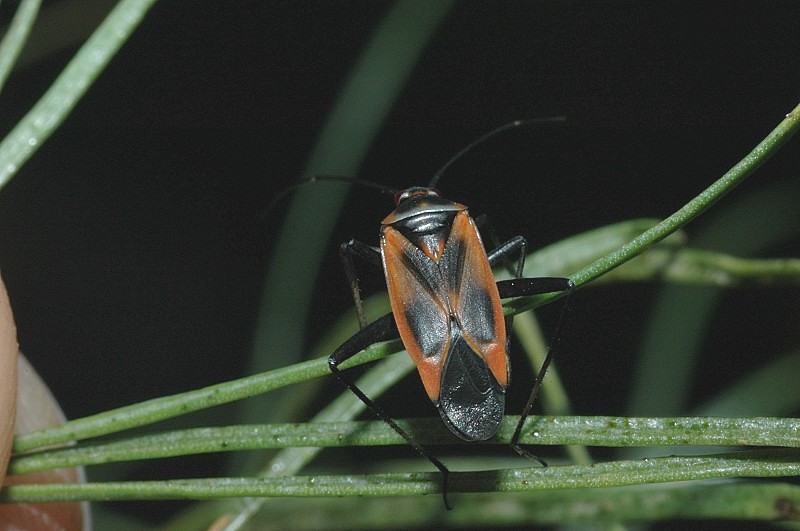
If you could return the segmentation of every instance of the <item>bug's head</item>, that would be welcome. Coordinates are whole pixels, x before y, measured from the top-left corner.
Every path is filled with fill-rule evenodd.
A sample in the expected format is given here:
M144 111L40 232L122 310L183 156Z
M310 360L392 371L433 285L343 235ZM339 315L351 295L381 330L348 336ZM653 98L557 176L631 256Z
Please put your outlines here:
M393 224L411 218L415 218L419 216L434 213L452 212L466 210L466 206L443 198L438 190L428 187L412 187L396 193L395 198L396 209L382 221L382 224L387 225Z
M437 189L426 187L412 187L407 189L399 191L395 193L394 200L396 206L397 206L404 202L413 198L436 197L441 197L441 193Z

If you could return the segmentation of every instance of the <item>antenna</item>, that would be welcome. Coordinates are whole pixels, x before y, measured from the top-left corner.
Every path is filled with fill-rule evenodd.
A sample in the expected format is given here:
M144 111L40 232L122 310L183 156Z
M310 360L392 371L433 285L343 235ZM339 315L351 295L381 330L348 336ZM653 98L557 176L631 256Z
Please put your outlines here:
M454 163L474 148L495 136L511 129L548 123L558 123L566 121L565 116L556 116L544 118L512 121L486 133L475 140L459 151L452 157L438 170L429 183L429 187L435 187L443 174Z
M444 173L453 164L474 148L497 135L511 129L536 125L565 122L567 117L561 116L521 120L514 120L484 134L463 148L447 161L432 178L428 187L434 188ZM401 190L374 182L349 176L335 175L314 175L300 180L282 190L271 200L262 216L263 220L276 206L282 200L290 193L303 186L318 181L334 181L350 183L374 189L388 195L396 196Z
M290 193L303 186L318 181L334 181L351 183L375 189L387 195L393 195L398 194L399 190L370 181L347 176L335 175L314 175L300 180L280 191L269 203L262 218L272 211L278 203Z

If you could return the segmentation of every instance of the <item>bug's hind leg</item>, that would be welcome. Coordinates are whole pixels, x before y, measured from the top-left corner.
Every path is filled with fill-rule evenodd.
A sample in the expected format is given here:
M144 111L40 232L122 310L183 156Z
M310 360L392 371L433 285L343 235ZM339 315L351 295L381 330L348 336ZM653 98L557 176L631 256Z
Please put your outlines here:
M554 277L522 278L527 242L524 237L518 236L499 246L488 255L490 264L495 265L503 261L507 261L514 253L518 253L514 279L497 283L501 298L528 296L547 293L567 291L566 297L544 361L534 381L531 393L521 415L510 444L517 453L523 456L537 461L546 466L543 460L527 451L518 443L526 420L539 393L542 381L554 358L560 342L562 322L568 309L568 302L574 287L572 281L566 278ZM506 321L507 330L511 330L512 318L508 317Z
M445 465L422 446L405 430L398 425L391 417L386 414L354 383L345 377L339 367L343 363L374 343L396 338L399 336L393 314L390 313L374 321L349 339L337 349L328 359L329 368L339 381L361 400L367 408L405 439L407 443L421 455L430 461L439 471L442 477L442 493L446 509L451 509L447 496L448 489L449 471Z
M506 286L501 291L501 298L504 290L508 296L534 295L534 289L542 289L537 293L545 293L561 291L566 291L565 299L550 343L544 360L534 381L531 393L521 415L510 444L515 451L522 456L534 459L547 466L542 460L521 447L519 440L526 420L539 393L543 379L552 362L559 347L563 330L562 326L569 308L569 300L574 289L574 285L571 280L564 278L552 278L544 277L532 279L518 279L506 282ZM529 283L523 282L514 286L513 282L528 281L533 281ZM499 282L498 287L503 283Z

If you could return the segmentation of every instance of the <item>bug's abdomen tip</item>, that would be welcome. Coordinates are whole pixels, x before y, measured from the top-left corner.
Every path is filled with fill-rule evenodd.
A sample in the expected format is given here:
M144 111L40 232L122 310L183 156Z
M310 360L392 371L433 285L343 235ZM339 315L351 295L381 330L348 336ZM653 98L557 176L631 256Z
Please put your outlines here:
M498 430L504 414L505 404L505 390L496 380L483 360L468 345L461 337L453 342L443 369L441 391L438 404L438 410L445 423L455 435L464 440L471 441L480 441L490 439Z

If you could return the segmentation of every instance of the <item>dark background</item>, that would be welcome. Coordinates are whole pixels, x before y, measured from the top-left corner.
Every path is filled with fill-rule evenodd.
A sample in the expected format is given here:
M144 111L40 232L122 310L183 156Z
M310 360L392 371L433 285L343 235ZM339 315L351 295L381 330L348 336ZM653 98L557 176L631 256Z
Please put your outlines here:
M245 375L265 270L280 222L280 211L264 213L272 197L300 176L314 141L338 91L372 31L391 5L387 2L159 2L67 120L0 193L0 266L15 310L21 348L45 378L70 418ZM800 99L800 6L792 2L692 3L464 2L456 5L427 49L357 176L398 187L424 183L451 156L478 135L513 119L566 116L565 125L516 130L491 142L455 164L438 186L448 195L491 217L502 238L523 233L535 248L601 225L632 218L667 216L723 174L767 134ZM637 285L578 292L561 365L578 414L622 414L631 362L656 287ZM745 370L753 359L786 348L786 330L798 317L797 291L737 290L724 300L716 364L710 374ZM355 190L335 233L321 276L307 280L317 286L312 329L322 331L351 303L335 247L349 236L376 243L379 222L393 206L372 190ZM77 50L78 41L26 61L11 77L2 95L0 126L5 134L33 104ZM796 139L730 197L798 176L800 153ZM764 256L798 256L797 234ZM80 12L58 20L63 27L86 22L90 14ZM721 387L720 379L702 377L696 385L699 401L705 381ZM7 21L11 5L4 3L0 13Z

